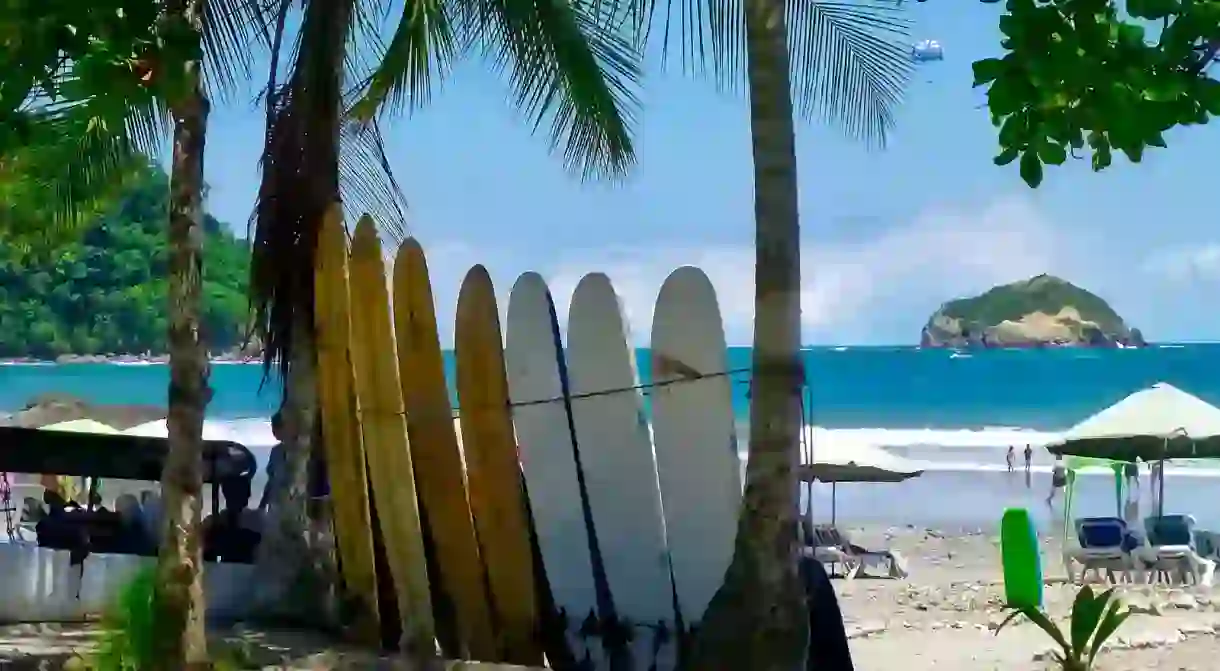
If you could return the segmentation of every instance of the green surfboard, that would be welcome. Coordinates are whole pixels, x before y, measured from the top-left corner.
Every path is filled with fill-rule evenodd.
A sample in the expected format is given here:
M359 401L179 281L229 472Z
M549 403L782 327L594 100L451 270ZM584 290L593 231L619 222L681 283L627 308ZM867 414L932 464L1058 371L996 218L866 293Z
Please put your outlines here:
M1043 603L1043 583L1040 550L1036 531L1028 511L1022 508L1010 508L1004 512L1001 524L1001 550L1006 599L1009 605L1026 605L1041 608Z

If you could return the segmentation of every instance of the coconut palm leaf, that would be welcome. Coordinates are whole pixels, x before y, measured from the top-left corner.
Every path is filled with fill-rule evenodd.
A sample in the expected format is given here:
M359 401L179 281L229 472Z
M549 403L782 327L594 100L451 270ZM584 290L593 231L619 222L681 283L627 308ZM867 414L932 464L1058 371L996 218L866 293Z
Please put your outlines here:
M566 166L585 177L622 176L635 160L631 132L638 106L639 54L606 3L577 0L430 0L407 3L381 63L370 78L366 94L355 109L361 119L382 107L392 112L415 108L427 102L430 93L443 78L454 59L469 52L482 55L510 86L513 104L533 123L535 130L546 127L552 149L561 151Z
M259 200L250 222L253 251L250 286L257 330L263 338L265 371L279 370L282 384L287 382L294 327L312 324L314 263L318 228L327 209L339 198L350 218L369 212L393 241L407 237L406 202L384 156L384 144L376 122L380 114L410 111L426 103L458 57L469 54L481 55L509 82L515 103L538 128L546 125L552 146L563 154L566 166L586 177L622 175L635 159L630 133L637 101L638 59L629 34L607 20L599 5L568 0L422 0L402 4L387 42L381 43L378 17L389 16L390 4L379 0L303 1L301 26L284 86L275 86L279 48L273 48L271 80L267 86L268 130ZM282 26L290 0L272 0Z
M912 71L909 50L909 25L899 6L885 0L788 0L786 7L794 102L802 116L825 120L851 137L875 146L884 146ZM709 74L722 88L738 92L744 89L746 68L744 0L642 0L631 12L637 37L648 42L656 29L660 29L659 39L666 52L678 49L684 69L697 74Z
M0 169L0 185L13 205L0 219L0 228L23 242L35 242L76 230L105 210L133 177L163 152L170 132L169 115L159 88L144 85L133 70L123 67L98 68L96 64L78 68L73 62L65 61L30 89L12 121L22 128L21 141L8 149ZM248 77L267 14L259 0L214 0L207 5L204 35L205 71L212 90L223 97ZM146 63L153 70L175 67L172 63Z

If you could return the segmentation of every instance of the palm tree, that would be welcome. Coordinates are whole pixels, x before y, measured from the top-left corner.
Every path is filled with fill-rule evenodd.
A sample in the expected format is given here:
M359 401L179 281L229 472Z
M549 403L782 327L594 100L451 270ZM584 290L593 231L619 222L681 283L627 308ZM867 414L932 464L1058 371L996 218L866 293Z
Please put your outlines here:
M199 533L202 481L202 423L210 392L207 385L208 363L200 331L202 239L203 158L210 89L225 92L250 69L251 51L262 14L255 0L174 0L133 2L96 33L102 36L144 36L101 51L101 62L89 52L66 67L63 60L50 73L56 85L75 82L82 95L64 100L49 96L27 115L31 147L56 150L30 162L37 164L58 157L59 175L37 170L32 188L48 195L53 208L70 220L80 214L79 202L93 202L91 194L109 195L131 169L158 152L166 136L167 120L172 124L171 190L169 220L170 328L169 449L162 482L165 516L158 568L154 665L167 671L208 668L204 619ZM46 139L57 131L63 131L63 140ZM70 34L74 31L65 24L55 30ZM135 22L143 21L144 30L135 30Z
M389 225L391 236L401 239L406 231L400 203L386 196L398 190L392 179L367 187L369 172L389 176L376 136L376 119L382 111L398 111L421 106L458 57L477 53L488 57L501 68L520 108L537 124L547 123L553 146L561 147L566 165L584 177L620 176L635 160L629 127L636 104L637 58L633 45L588 4L566 0L456 0L406 4L375 66L362 73L356 42L375 43L375 39L360 32L382 8L376 0L305 0L296 55L283 86L268 86L269 121L259 201L255 216L251 290L258 330L264 337L266 367L278 369L284 388L290 483L280 509L285 515L264 537L263 548L276 575L266 577L281 597L310 568L283 561L287 557L304 558L304 504L307 465L316 413L312 278L319 230L325 211L340 200L350 213L373 202L374 216ZM288 1L281 0L274 40L280 42Z
M664 35L668 36L670 16L677 19L689 65L702 66L705 53L718 80L731 86L746 80L750 103L755 195L756 277L749 448L744 498L732 563L700 626L688 666L701 671L747 669L785 671L801 668L809 634L797 559L796 500L805 372L801 356L800 235L793 93L802 115L823 117L870 144L883 144L910 70L906 24L897 17L893 3L765 0L690 2L679 0L666 6ZM638 16L645 33L659 2L644 0Z

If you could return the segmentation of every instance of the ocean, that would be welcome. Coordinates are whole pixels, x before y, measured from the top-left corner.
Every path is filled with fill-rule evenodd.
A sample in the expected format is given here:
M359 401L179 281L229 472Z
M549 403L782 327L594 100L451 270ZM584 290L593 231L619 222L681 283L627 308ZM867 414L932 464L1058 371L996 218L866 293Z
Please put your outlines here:
M992 525L1005 506L1026 505L1045 519L1050 459L1044 450L1035 450L1035 465L1029 483L1021 473L1007 474L1003 455L1007 446L1044 445L1071 426L1129 394L1162 380L1220 406L1220 344L1162 344L1140 349L1080 349L992 350L964 353L903 347L813 347L804 351L809 379L808 423L880 445L929 467L923 476L898 484L861 484L837 486L837 514L842 521L977 526ZM16 411L32 397L46 393L70 394L96 403L164 405L168 367L157 364L0 365L0 413ZM255 364L220 364L212 366L213 399L208 409L208 437L231 439L263 451L273 443L267 419L279 403L275 379L262 386L262 369ZM1220 464L1194 463L1168 467L1166 506L1181 506L1204 522L1220 527ZM1077 514L1113 514L1113 479L1101 476L1082 478ZM728 368L734 372L734 405L742 430L747 419L749 348L731 348ZM830 511L830 486L816 485L813 492L815 510ZM639 352L641 382L646 385L650 376L646 349ZM446 360L449 376L454 375L451 355Z

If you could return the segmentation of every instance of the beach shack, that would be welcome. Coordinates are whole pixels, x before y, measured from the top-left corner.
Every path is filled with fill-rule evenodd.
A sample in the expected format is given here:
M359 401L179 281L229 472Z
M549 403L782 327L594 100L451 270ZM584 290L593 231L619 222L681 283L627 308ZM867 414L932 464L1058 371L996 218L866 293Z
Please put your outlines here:
M0 497L9 532L0 541L0 622L64 622L91 619L101 614L136 573L154 565L160 526L159 494L147 491L142 502L133 494L121 495L111 510L103 506L97 491L100 480L160 482L169 442L163 438L96 432L75 432L0 426ZM253 564L228 561L207 561L203 569L209 619L236 620L246 615L253 578ZM217 487L227 481L252 480L256 467L255 457L245 446L229 441L204 441L203 482L212 485L211 509L214 515L220 508ZM31 496L21 503L12 501L11 481L16 474L87 477L90 484L84 501L55 506L52 514ZM49 516L44 520L14 519L32 509ZM44 504L56 500L58 493L44 493ZM142 536L149 542L131 542L132 536ZM14 533L14 525L23 527L21 534Z

